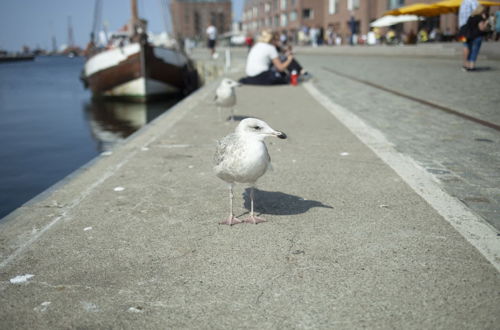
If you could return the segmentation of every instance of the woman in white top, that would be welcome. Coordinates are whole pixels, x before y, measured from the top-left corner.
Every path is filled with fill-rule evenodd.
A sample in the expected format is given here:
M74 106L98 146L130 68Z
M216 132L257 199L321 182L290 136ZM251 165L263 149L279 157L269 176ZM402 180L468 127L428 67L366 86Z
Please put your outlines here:
M244 84L270 85L275 84L289 84L289 79L286 71L293 60L293 56L291 52L287 52L285 61L280 61L280 57L276 47L279 43L279 35L276 33L272 33L267 30L263 30L257 42L251 49L247 57L246 70L247 77L240 79L240 82Z

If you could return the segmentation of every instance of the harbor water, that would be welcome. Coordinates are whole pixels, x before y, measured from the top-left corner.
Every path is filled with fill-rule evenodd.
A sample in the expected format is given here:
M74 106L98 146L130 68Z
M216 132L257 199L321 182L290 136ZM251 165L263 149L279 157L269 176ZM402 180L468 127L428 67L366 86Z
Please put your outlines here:
M90 92L84 89L78 78L84 63L84 58L50 57L37 57L33 62L0 63L0 139L2 143L0 150L0 220L17 208L51 186L101 153L110 149L115 145L161 114L180 99L174 99L148 104L102 101L92 100Z

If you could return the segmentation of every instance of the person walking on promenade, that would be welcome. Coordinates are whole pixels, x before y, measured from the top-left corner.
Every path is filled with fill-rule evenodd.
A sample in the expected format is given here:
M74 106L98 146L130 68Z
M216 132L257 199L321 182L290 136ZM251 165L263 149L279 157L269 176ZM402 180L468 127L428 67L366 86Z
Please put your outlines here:
M207 45L210 51L210 55L214 58L216 58L215 48L217 36L217 28L212 24L211 24L207 27L206 32L208 40Z
M489 8L482 5L479 5L473 12L469 18L466 24L467 30L467 41L466 41L469 52L464 68L467 71L475 71L475 63L477 59L480 49L482 41L483 36L486 35L489 27Z
M318 47L318 42L319 32L320 32L318 28L315 26L314 26L310 28L309 33L310 40L313 47Z
M498 41L500 38L500 10L497 10L495 13L495 41Z
M458 27L459 29L466 24L468 19L471 15L473 11L477 8L479 4L477 0L463 0L461 3L459 10L459 22L458 20L459 25ZM466 40L462 40L463 44L463 68L467 68L467 60L469 56L469 48Z

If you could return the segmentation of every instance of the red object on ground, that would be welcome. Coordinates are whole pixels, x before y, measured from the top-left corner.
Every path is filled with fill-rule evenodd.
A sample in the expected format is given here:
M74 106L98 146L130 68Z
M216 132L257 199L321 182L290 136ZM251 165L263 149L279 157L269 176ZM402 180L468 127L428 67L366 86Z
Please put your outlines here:
M296 70L292 71L291 76L291 83L293 86L297 86L298 84L298 75L296 71L294 71Z

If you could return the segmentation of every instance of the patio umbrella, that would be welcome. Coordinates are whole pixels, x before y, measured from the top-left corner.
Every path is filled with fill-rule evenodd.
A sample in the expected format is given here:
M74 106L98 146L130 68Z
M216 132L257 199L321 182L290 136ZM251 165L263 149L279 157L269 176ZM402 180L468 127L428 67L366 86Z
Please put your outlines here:
M397 16L387 15L389 16L384 16L376 20L371 23L370 24L371 27L383 27L405 22L416 21L421 20L422 19L415 15L403 15Z
M500 2L496 1L479 1L479 3L485 6L500 6Z
M439 15L438 11L439 7L438 7L433 4L416 3L411 5L401 7L384 13L384 16L391 15L397 16L400 15L407 15L428 16L434 16Z
M433 16L438 16L444 14L457 12L462 0L446 0L431 4L419 3L401 7L384 13L384 16L389 15L413 15L430 17ZM500 6L500 1L482 1L480 0L479 3L486 6Z
M440 6L444 10L449 9L451 13L452 12L457 12L462 2L462 0L446 0L435 3L435 5ZM500 6L500 2L496 1L482 1L480 0L479 3L485 6Z

